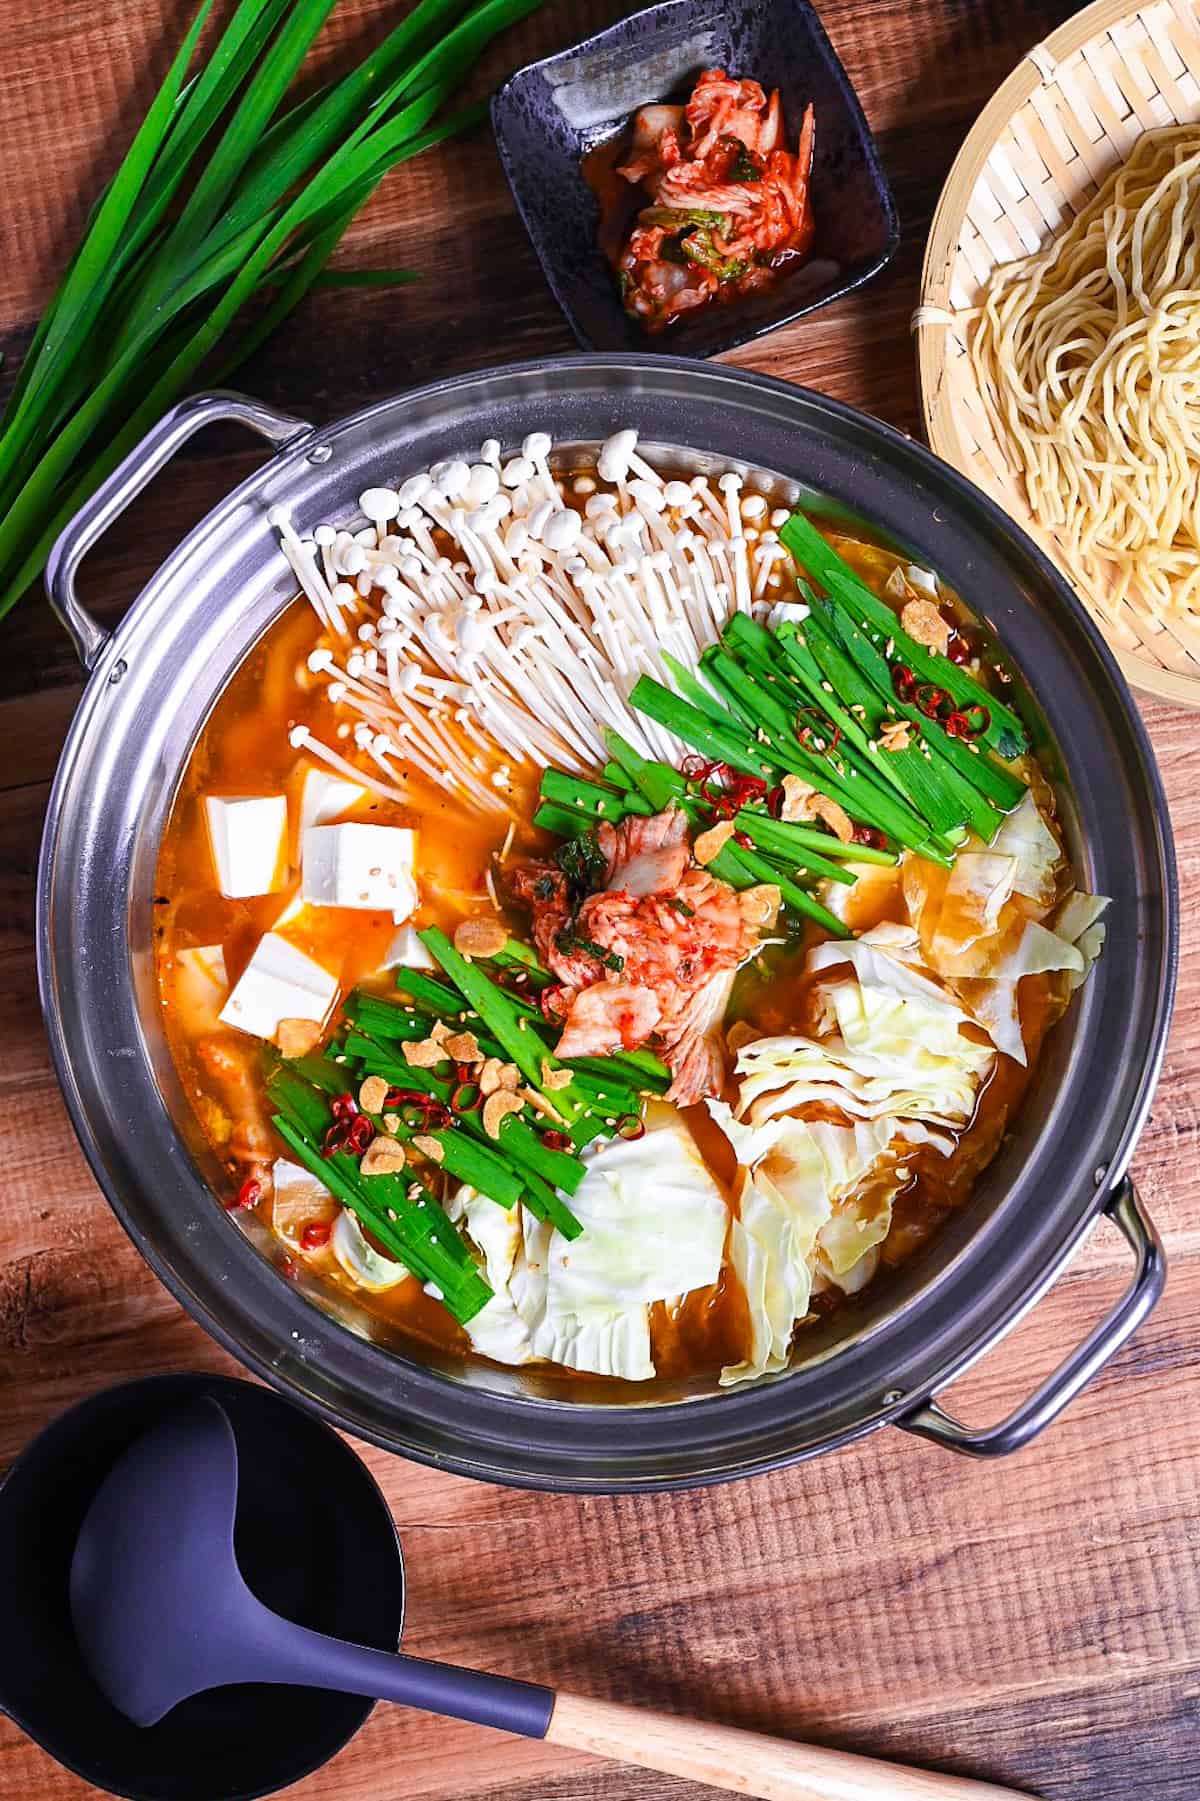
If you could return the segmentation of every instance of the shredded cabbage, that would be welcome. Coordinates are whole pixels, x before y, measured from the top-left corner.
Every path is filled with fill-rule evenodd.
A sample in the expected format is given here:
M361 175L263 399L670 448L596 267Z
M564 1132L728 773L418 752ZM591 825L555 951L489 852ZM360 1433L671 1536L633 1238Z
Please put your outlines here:
M993 1050L966 1037L960 1029L971 1016L923 976L885 952L873 931L853 943L820 945L810 956L810 967L821 968L850 961L858 971L860 980L829 983L823 996L837 1030L822 1039L787 1036L759 1039L741 1049L736 1062L740 1085L739 1111L754 1124L819 1103L861 1121L912 1119L949 1127L962 1125L971 1116L979 1083L992 1061Z
M744 1172L739 1216L730 1233L730 1261L745 1291L752 1329L749 1357L722 1372L721 1382L730 1385L785 1368L793 1327L809 1310L814 1273L852 1292L874 1271L880 1246L890 1230L894 1197L910 1177L908 1158L924 1143L949 1156L955 1140L947 1128L963 1126L972 1115L980 1083L994 1061L994 1050L962 1032L971 1015L920 969L920 944L913 928L885 923L850 943L829 942L809 953L808 970L831 975L822 987L824 1037L767 1036L740 1047L738 1111L710 1099L709 1112L727 1137ZM838 974L849 964L854 980ZM821 1117L797 1117L820 1108Z

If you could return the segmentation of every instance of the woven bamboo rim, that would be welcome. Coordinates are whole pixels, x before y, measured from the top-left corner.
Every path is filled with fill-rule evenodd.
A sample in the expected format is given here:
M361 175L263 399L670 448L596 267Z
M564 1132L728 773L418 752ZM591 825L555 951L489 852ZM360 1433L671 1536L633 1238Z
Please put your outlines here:
M913 317L925 427L930 446L997 500L1054 560L1055 538L1032 520L1019 482L998 445L967 355L965 327L954 314L974 304L993 267L1031 253L1087 203L1116 163L1126 158L1140 134L1151 127L1200 121L1200 11L1194 0L1156 0L1132 9L1127 0L1097 0L1029 52L985 107L954 162L934 216L922 271L921 305ZM1186 706L1200 707L1200 657L1168 625L1106 617L1094 604L1104 596L1083 594L1129 681L1138 688Z

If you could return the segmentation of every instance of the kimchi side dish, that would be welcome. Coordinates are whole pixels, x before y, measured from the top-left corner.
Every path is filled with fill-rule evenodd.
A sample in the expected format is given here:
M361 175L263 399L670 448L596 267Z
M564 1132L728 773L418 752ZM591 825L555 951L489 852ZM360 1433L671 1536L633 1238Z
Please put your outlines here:
M904 1261L966 1200L1022 1103L1045 1039L1102 946L1104 901L1078 889L1048 784L996 663L962 603L929 571L779 507L737 472L685 475L646 460L628 429L583 463L538 432L363 493L359 521L299 534L285 511L271 515L303 596L271 627L215 706L191 756L161 847L155 908L163 1017L182 1084L224 1177L220 1199L234 1219L258 1216L280 1270L319 1298L352 1297L379 1335L516 1366L552 1366L629 1385L678 1378L736 1384L786 1368L810 1324ZM769 107L752 155L778 157Z
M736 80L718 68L702 73L686 105L647 105L634 114L622 160L615 167L617 184L596 182L602 210L601 245L614 263L626 310L650 331L661 331L677 319L715 301L734 302L768 286L810 252L814 229L810 192L814 139L813 108L806 109L795 148L788 146L779 92L768 95L756 80ZM585 175L608 167L608 146L602 146L596 170L586 164Z

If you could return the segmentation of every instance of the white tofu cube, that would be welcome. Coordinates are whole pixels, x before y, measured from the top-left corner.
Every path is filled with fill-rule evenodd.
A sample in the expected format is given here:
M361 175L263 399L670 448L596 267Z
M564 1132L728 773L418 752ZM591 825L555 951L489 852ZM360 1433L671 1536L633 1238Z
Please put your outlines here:
M360 802L368 792L365 787L334 775L323 769L310 767L304 773L299 792L299 842L310 826L325 824L338 818Z
M274 892L284 885L287 872L287 803L283 795L260 797L205 797L205 811L219 891L227 898L246 898Z
M263 936L219 1016L222 1023L264 1039L274 1038L283 1019L296 1019L323 1023L338 993L338 980L281 936L271 931Z
M401 926L392 939L384 960L380 967L385 970L402 967L414 970L437 972L438 965L419 937L415 928L410 922Z
M352 823L309 827L303 837L302 896L305 903L320 906L391 912L398 924L408 919L418 904L413 872L416 835L411 829Z
M223 949L220 944L189 948L179 951L176 958L175 1000L180 1021L189 1035L200 1036L216 1029L219 1012L228 994L229 988Z

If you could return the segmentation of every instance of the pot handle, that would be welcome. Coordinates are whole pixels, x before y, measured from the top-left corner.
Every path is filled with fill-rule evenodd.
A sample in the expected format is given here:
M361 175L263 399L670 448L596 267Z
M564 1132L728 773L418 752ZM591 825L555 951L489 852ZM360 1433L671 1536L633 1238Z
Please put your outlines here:
M188 397L169 410L89 497L60 534L48 554L44 584L52 608L67 631L84 668L91 672L110 636L77 599L75 578L81 559L156 474L196 432L217 421L232 420L259 434L280 449L313 430L308 422L273 409L237 392L219 390Z
M1166 1270L1162 1243L1131 1181L1125 1177L1108 1201L1104 1210L1123 1233L1137 1260L1132 1282L1113 1309L1022 1405L996 1426L978 1431L956 1420L931 1399L899 1417L895 1424L954 1451L980 1458L1000 1457L1021 1449L1049 1425L1143 1323L1163 1292Z

